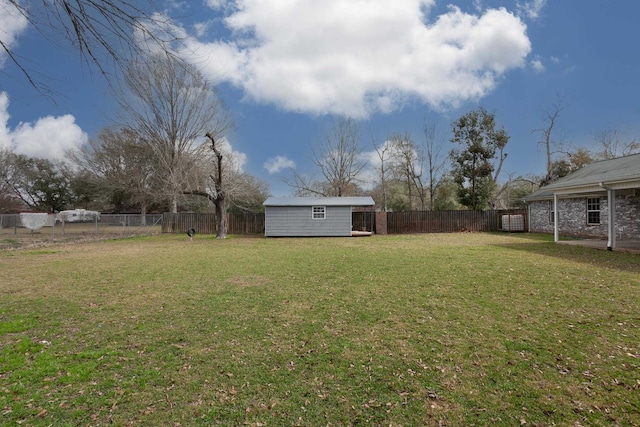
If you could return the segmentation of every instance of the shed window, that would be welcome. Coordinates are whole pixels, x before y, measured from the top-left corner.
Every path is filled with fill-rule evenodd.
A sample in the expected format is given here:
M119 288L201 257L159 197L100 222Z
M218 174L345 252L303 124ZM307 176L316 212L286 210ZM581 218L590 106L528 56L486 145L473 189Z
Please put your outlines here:
M587 198L587 225L596 225L600 224L600 198Z
M326 207L324 206L313 206L312 209L312 219L325 219L326 217Z
M549 223L553 224L555 220L554 203L555 202L551 201L549 203Z

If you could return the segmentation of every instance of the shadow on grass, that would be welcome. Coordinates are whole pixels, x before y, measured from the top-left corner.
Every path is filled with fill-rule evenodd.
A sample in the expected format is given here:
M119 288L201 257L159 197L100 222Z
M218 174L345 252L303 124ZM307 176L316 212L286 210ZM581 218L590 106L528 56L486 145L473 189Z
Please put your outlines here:
M520 238L512 243L500 243L492 244L492 246L556 258L578 263L591 265L595 267L608 268L616 269L621 271L640 272L640 256L636 254L603 250L575 245L568 245L556 244L553 240L553 236L538 234L529 234L523 235L515 235ZM523 237L530 242L522 242Z

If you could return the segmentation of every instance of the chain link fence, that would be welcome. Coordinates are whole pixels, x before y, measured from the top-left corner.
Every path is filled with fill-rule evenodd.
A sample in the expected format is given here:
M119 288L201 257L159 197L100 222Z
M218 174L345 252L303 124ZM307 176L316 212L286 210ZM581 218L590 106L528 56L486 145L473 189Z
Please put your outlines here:
M83 218L67 218L63 215L47 214L0 214L0 250L20 247L86 240L127 237L139 235L160 234L162 225L162 214L137 215L133 214L101 214Z

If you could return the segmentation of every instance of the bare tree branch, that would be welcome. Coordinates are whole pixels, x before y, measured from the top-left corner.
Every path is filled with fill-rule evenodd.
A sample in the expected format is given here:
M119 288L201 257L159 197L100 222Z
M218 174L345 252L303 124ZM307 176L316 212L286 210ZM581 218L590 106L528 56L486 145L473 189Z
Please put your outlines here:
M547 174L551 176L552 164L552 154L554 154L553 147L558 144L558 141L554 140L553 135L554 131L557 127L557 121L560 113L570 106L570 102L566 100L564 95L556 94L556 99L551 105L542 111L543 117L543 121L546 122L546 127L535 129L531 133L540 133L543 139L537 143L544 146L546 155Z
M198 159L203 156L206 148L202 138L205 134L216 138L226 133L233 125L221 101L202 76L194 66L182 63L174 58L163 54L157 54L143 60L131 63L125 74L126 83L133 97L126 93L120 96L119 101L125 114L122 120L125 125L142 140L146 143L158 169L157 175L164 182L163 191L172 201L172 212L177 212L177 197L190 189L190 185L195 179Z
M293 170L293 177L289 179L285 178L283 182L295 189L298 195L334 196L339 197L351 195L357 192L359 176L366 164L360 156L361 150L359 144L359 129L356 123L350 119L338 119L333 121L331 131L325 135L323 142L316 147L312 147L312 154L313 162L318 168L323 178L322 182L312 179Z
M180 40L168 31L156 31L167 26L167 17L155 12L163 9L153 0L67 0L22 2L17 0L8 0L8 7L13 7L18 14L24 17L35 30L42 34L45 39L55 44L63 40L79 53L83 62L96 66L100 73L106 76L110 74L108 64L109 60L117 66L126 66L126 59L149 51L149 44L171 55L171 44ZM25 63L5 41L0 39L0 45L9 58L32 86L41 92L46 86L43 82L33 77L34 71L28 68ZM145 39L146 47L138 42Z

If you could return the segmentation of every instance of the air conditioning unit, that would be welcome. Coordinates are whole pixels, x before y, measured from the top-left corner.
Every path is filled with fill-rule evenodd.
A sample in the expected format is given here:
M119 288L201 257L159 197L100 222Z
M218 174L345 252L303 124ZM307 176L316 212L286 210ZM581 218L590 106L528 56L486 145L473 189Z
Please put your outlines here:
M503 231L516 232L521 232L525 231L524 215L502 215L501 220L502 224L501 228Z

